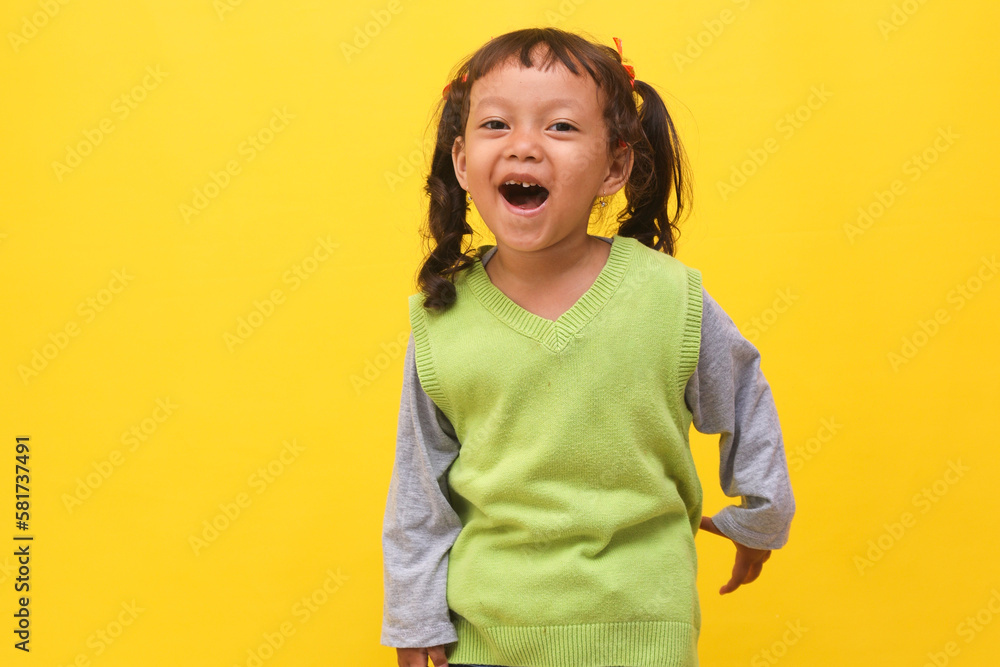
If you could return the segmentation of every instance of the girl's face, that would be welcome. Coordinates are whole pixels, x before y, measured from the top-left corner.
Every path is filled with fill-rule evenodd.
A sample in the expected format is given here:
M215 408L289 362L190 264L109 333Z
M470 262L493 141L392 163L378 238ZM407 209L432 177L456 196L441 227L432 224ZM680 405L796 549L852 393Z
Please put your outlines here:
M542 249L572 235L585 234L595 196L613 194L625 184L632 161L630 152L622 148L613 159L608 156L608 132L603 119L604 94L582 67L576 76L557 61L546 72L536 68L523 68L515 59L474 82L470 93L470 110L464 136L456 137L452 155L458 182L471 194L474 204L499 244L526 251ZM524 188L521 184L505 185L510 180L534 183L541 187Z

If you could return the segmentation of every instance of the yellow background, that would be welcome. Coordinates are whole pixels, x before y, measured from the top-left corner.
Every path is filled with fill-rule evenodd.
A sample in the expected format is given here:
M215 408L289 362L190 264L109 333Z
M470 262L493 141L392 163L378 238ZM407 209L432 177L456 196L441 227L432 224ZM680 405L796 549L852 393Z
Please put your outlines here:
M684 223L677 258L702 270L706 288L760 350L780 415L798 509L787 547L774 552L757 581L720 597L736 553L728 539L698 535L703 665L923 665L986 665L1000 653L995 421L1000 403L997 345L1000 280L987 262L998 252L996 168L1000 7L985 2L607 2L574 0L473 5L455 2L72 2L12 0L3 7L0 214L0 372L0 517L0 665L246 665L276 632L291 631L262 665L396 665L395 651L379 645L383 598L381 527L394 450L409 296L421 256L422 185L433 106L456 63L494 35L538 24L586 31L611 46L617 35L637 75L662 91L692 161L695 212ZM14 449L16 436L31 436L31 653L14 650ZM718 489L718 436L691 433L709 515L731 501ZM861 230L858 208L879 212L879 198L889 203Z

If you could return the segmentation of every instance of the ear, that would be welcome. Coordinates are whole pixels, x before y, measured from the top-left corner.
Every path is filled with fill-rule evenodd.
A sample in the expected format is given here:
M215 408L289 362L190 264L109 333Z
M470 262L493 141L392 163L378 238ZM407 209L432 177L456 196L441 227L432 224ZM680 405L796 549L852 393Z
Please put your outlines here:
M605 195L610 195L615 193L624 186L628 179L632 168L634 155L630 146L618 147L609 165L608 172L602 185L602 189Z
M467 184L466 163L466 159L464 141L464 137L460 135L455 138L452 149L452 156L453 164L457 180L463 189L468 190Z

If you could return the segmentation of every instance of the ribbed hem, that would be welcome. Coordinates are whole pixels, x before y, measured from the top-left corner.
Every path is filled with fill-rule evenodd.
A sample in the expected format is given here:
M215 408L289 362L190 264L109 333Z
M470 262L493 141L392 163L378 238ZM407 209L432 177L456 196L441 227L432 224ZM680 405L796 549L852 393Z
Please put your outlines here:
M691 267L685 267L687 274L687 292L684 327L678 367L678 376L679 388L683 390L697 366L699 358L701 343L701 325L703 304L702 287L702 278L699 270Z
M673 621L641 621L545 626L497 626L480 630L462 616L455 614L455 626L459 639L457 644L447 656L449 662L544 667L604 667L610 665L627 665L631 667L698 667L697 646L699 629L688 623Z
M573 306L554 321L546 319L528 311L515 303L493 284L481 262L478 258L470 268L467 277L469 287L484 306L501 320L517 331L538 341L553 351L561 351L578 331L584 327L608 301L620 284L638 241L632 238L613 235L610 253L605 265L591 286L577 301Z
M432 357L426 323L427 314L423 304L425 296L422 292L409 296L409 310L412 334L414 338L414 359L422 388L441 410L450 415L450 404L440 387Z

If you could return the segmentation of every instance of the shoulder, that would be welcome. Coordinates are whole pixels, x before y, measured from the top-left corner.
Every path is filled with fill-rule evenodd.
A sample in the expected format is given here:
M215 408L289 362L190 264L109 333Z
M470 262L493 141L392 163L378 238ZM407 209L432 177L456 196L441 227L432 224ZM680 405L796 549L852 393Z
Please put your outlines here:
M669 254L649 247L632 237L620 237L621 241L631 249L632 279L647 287L651 287L650 283L657 284L672 284L677 288L687 292L691 300L702 301L702 276L700 270Z
M485 273L479 265L477 259L477 266L471 266L455 273L452 278L455 291L455 300L449 305L443 309L425 308L425 303L427 296L423 291L410 294L407 298L411 324L436 321L447 316L449 320L457 316L458 311L465 310L464 306L469 304L473 299L477 290L473 283L488 280ZM476 275L477 271L482 276Z
M631 250L634 258L642 262L654 263L659 265L673 268L676 270L691 270L698 271L697 269L676 257L661 251L648 247L638 240L631 237L619 237L624 244L631 246Z

